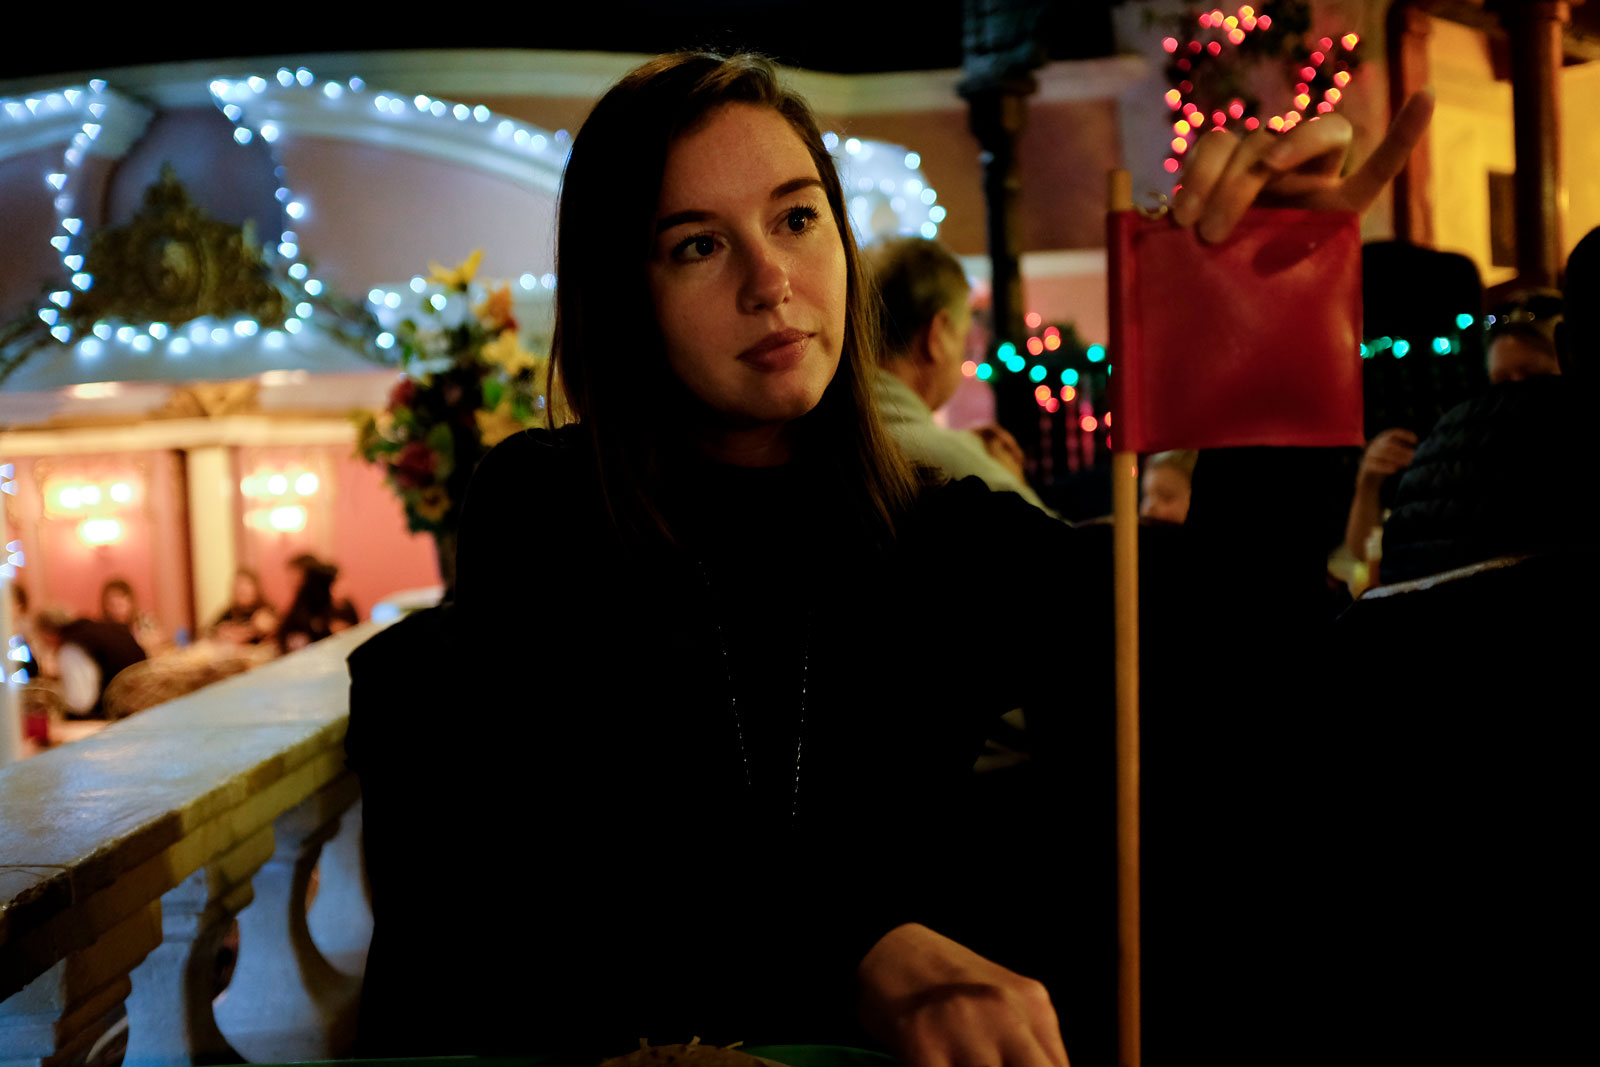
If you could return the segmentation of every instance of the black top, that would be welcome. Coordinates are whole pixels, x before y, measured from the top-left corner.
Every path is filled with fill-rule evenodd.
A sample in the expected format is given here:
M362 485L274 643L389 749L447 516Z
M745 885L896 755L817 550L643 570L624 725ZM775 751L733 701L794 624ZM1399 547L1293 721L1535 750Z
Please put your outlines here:
M1585 397L1559 376L1543 376L1497 385L1446 413L1418 446L1412 461L1399 479L1393 509L1384 526L1381 576L1386 583L1410 580L1498 557L1594 546L1597 535L1590 489L1588 409Z
M107 687L120 671L146 659L147 655L127 626L119 623L82 618L61 627L61 643L77 645L93 660L100 673L100 697L89 714L96 718L104 715L103 697Z
M1098 856L1088 867L1110 878L1113 828L1108 600L1078 617L1040 586L1050 576L1082 576L1087 590L1108 569L1073 556L1092 544L1011 494L994 494L974 478L924 492L887 559L870 552L825 474L801 464L760 470L698 464L660 488L681 540L677 548L627 555L612 531L584 447L572 436L528 431L502 442L479 467L465 507L455 606L393 627L354 655L351 754L366 789L369 860L384 847L384 811L393 812L394 860L418 846L399 826L448 805L453 842L495 892L479 887L451 919L472 925L508 892L520 905L472 932L408 929L404 945L386 945L390 916L409 911L378 855L373 871L378 929L368 973L368 1015L429 1021L452 1016L437 1006L403 1009L414 966L458 977L483 968L451 956L482 936L518 963L517 1002L545 1005L537 1019L515 1011L516 1028L437 1035L441 1051L635 1047L637 1040L864 1041L853 1024L854 967L880 935L908 920L956 934L981 900L1016 902L1046 888L1001 879L964 832L960 800L991 719L1022 705L1070 797L1046 853ZM464 715L490 729L496 743L402 815L395 778L397 726L366 727L363 709L382 703L421 703L414 674L401 687L381 675L411 647L466 666ZM1060 632L1067 622L1070 657L1026 656L1017 643ZM481 1000L505 994L473 985L473 1018L499 1019ZM1048 895L1058 908L1088 888L1053 886ZM427 909L449 908L430 876ZM433 782L439 752L417 753Z

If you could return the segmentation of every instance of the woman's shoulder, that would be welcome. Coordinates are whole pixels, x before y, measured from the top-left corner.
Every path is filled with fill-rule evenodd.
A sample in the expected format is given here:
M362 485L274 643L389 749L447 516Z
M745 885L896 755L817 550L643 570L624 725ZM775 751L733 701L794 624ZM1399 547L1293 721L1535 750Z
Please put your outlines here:
M575 464L582 447L580 431L575 423L554 429L530 428L514 433L494 446L479 464L475 478L518 478L530 475L547 475L562 470L570 470Z

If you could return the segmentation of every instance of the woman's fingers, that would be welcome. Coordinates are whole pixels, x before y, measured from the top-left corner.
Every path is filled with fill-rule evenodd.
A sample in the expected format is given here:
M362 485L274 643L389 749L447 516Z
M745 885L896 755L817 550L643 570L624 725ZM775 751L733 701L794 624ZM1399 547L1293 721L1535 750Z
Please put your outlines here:
M1220 178L1213 189L1196 224L1196 232L1203 241L1213 242L1222 240L1243 216L1269 182L1278 176L1278 170L1266 161L1287 143L1287 136L1259 130L1238 142Z
M1224 239L1251 206L1260 201L1307 208L1364 211L1405 167L1414 147L1426 133L1435 102L1431 90L1415 93L1398 113L1377 148L1353 175L1338 177L1353 140L1352 126L1342 115L1331 114L1300 123L1283 135L1259 130L1242 139L1227 131L1211 131L1197 141L1184 173L1184 182L1174 202L1172 217L1181 226L1195 225L1201 239L1212 243Z
M1182 185L1173 201L1172 218L1181 226L1191 226L1199 219L1218 182L1221 178L1237 145L1238 138L1229 131L1214 130L1197 139L1184 171Z
M1358 170L1342 183L1339 192L1339 206L1347 210L1364 211L1405 167L1414 148L1426 133L1433 112L1435 100L1432 90L1424 89L1410 97L1392 122L1382 141Z

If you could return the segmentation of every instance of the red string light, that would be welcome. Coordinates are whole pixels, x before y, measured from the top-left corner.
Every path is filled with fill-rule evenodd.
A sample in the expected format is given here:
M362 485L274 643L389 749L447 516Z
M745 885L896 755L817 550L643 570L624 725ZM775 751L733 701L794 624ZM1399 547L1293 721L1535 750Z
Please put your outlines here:
M1325 84L1314 91L1321 98L1313 103L1314 85L1323 74L1319 69L1328 61L1335 47L1335 38L1322 36L1297 72L1302 80L1295 84L1291 108L1280 115L1260 116L1249 113L1243 100L1233 99L1223 109L1209 111L1210 129L1226 128L1229 121L1242 121L1246 130L1265 128L1284 133L1305 119L1334 111L1352 77L1347 69L1331 73L1332 89ZM1230 16L1217 9L1199 14L1196 38L1185 42L1175 35L1162 38L1162 50L1177 57L1173 65L1186 74L1192 67L1189 57L1220 56L1224 37L1229 44L1239 46L1252 31L1271 29L1273 19L1245 4ZM1170 155L1162 162L1166 173L1175 174L1182 170L1181 156L1207 126L1208 113L1184 98L1195 90L1194 82L1186 78L1163 96L1169 108L1181 112L1183 117L1174 123ZM1353 31L1336 39L1346 52L1354 50L1360 39ZM1209 38L1205 31L1212 31L1218 36Z

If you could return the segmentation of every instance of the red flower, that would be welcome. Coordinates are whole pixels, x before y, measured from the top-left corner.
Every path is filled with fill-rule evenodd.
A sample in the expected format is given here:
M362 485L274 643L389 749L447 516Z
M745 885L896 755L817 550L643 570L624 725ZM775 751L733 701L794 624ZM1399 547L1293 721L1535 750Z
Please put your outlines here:
M438 461L437 455L423 442L410 442L398 453L392 465L392 470L396 482L402 489L417 489L431 483Z
M411 407L418 389L415 382L410 377L403 377L394 386L389 397L388 406L391 410L400 407Z

